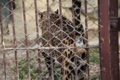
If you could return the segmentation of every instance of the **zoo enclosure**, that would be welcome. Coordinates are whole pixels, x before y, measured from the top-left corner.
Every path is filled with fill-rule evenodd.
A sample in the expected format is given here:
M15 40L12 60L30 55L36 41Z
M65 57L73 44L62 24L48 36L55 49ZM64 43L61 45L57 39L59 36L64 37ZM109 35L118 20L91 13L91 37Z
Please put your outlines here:
M118 1L116 0L98 0L98 9L99 19L98 17L99 25L98 23L99 29L98 28L99 38L99 46L94 46L88 45L90 41L88 38L89 37L88 30L89 26L88 19L89 15L87 13L87 2L91 1L84 0L84 9L82 12L83 15L84 13L85 18L83 23L85 27L86 36L85 38L87 39L86 46L82 48L84 48L88 50L88 53L87 53L89 56L89 51L88 49L94 48L98 48L100 49L100 53L101 69L100 68L101 76L101 80L119 80L119 63L118 42L118 21L119 23L118 16ZM40 45L40 39L39 41L40 36L39 34L40 32L38 22L38 12L37 1L41 1L42 2L41 0L34 0L34 3L31 4L32 7L34 5L35 14L34 17L36 27L34 30L35 33L36 31L36 39L34 40L29 40L32 34L28 34L28 29L29 25L27 25L26 15L29 14L25 12L28 10L25 7L25 2L29 3L28 1L22 0L22 9L23 23L24 27L20 29L24 29L24 31L22 33L23 37L24 36L23 40L19 40L16 30L17 25L15 25L15 21L14 17L17 16L17 18L21 18L17 15L14 15L13 4L13 0L11 0L4 5L9 4L10 6L9 8L7 7L8 10L10 10L10 14L7 17L11 16L12 30L13 33L12 34L10 37L12 37L13 39L9 41L11 43L10 46L7 42L6 37L9 37L9 36L4 35L3 28L3 23L2 18L0 20L1 34L1 42L0 51L2 54L2 58L1 56L2 62L2 69L1 75L4 76L2 79L7 80L9 75L7 74L8 70L9 64L6 62L8 61L6 52L12 51L12 53L14 53L13 61L12 65L13 63L16 67L16 68L13 73L15 76L12 75L13 78L11 79L19 80L19 60L20 62L18 55L20 55L22 53L18 51L21 50L25 50L27 62L28 66L30 66L30 62L29 60L30 56L30 52L28 51L39 50L36 52L37 51L33 52L33 53L37 54L38 62L38 67L40 70L41 64L41 57L40 50L43 49L51 49L49 48L32 46L37 44ZM28 79L30 80L31 77L30 72L31 74L30 67L28 67L28 68ZM61 8L61 0L59 0L59 5ZM41 73L40 75L36 75L42 77ZM0 16L2 17L2 14L0 14ZM91 78L88 76L89 80ZM2 9L1 9L0 13L1 13ZM96 35L93 37L97 37ZM49 3L49 0L45 0L48 1ZM89 58L89 57L90 56L86 57ZM89 64L89 59L88 62ZM43 4L45 4L44 2ZM60 7L59 9L61 9ZM75 46L74 48L76 48ZM54 49L56 49L55 47ZM25 56L24 54L23 56ZM89 75L91 74L87 74ZM33 17L32 18L33 20ZM18 21L19 23L19 20Z

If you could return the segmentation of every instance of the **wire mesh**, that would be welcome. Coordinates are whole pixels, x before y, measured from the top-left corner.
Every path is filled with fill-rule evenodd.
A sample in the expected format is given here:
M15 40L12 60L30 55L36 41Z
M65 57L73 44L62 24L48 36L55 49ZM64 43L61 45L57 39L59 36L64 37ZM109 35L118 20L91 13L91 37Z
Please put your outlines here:
M92 0L15 0L17 1L11 0L3 0L5 1L0 1L0 29L1 27L0 34L0 68L1 66L0 75L0 79L3 80L68 80L80 80L78 79L84 80L82 79L89 80L95 80L100 79L99 58L99 43L98 38L99 40L98 32L99 34L98 25L98 9L97 0L96 1Z

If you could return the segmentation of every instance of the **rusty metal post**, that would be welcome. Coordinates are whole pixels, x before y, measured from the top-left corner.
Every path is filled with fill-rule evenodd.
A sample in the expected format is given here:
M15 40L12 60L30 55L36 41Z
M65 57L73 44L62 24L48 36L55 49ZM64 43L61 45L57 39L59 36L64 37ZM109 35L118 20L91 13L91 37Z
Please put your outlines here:
M16 48L17 47L16 34L15 24L13 11L13 7L14 3L13 5L13 0L10 0L9 4L10 4L11 17L12 26L13 32L13 36L14 48ZM16 69L15 72L15 79L18 80L19 80L19 76L18 65L18 61L17 54L17 50L14 50L15 58Z
M28 37L27 26L26 15L25 2L26 1L22 0L23 15L24 25L24 29L25 39L26 51L27 64L28 68L28 80L31 80L30 71L30 65L29 52L27 48L28 48Z
M118 31L120 31L120 16L118 19Z
M85 43L87 47L90 46L88 44L88 40L87 42L88 38L88 30L87 32L88 28L88 17L87 19L88 15L86 14L88 14L87 10L88 12L87 7L87 0L84 0L84 3L85 7L84 5L85 9L85 18L86 16L85 21L85 32L86 30L85 36L87 40L86 39ZM89 64L89 49L90 48L86 48L86 52L87 56L86 54L87 63ZM90 80L90 70L88 65L87 70L88 76L88 80Z
M37 0L34 0L35 13L36 26L36 30L37 34L36 32L37 37L38 41L37 39L37 44L40 45L40 39L39 41L40 36L39 35L39 29L38 18L38 14L37 16L38 12L37 9L38 11L38 6L37 8L38 4L37 6ZM40 49L36 49L38 50L38 63L39 67L38 68L40 73L39 76L39 80L42 80L42 75L41 74L42 70L41 65L41 56Z
M109 35L110 37L109 32L110 25L109 20L109 0L99 0L99 15L100 19L99 22L100 26L99 24L100 30L100 39L99 37L100 41L99 39L100 45L100 53L101 67L101 80L112 80L111 77L111 73L110 68L111 70L110 59L110 46L109 42L110 40Z
M111 62L110 60L111 64L111 80L119 80L119 58L118 45L119 45L118 42L118 0L110 0L110 10L109 8L110 12L109 10L110 17L109 15L110 19L110 48Z
M5 49L4 40L3 28L2 19L1 9L2 10L0 7L0 23L1 35L1 41L2 45L1 50L3 53L3 60L4 70L3 74L4 72L4 80L7 80L7 76L6 67L6 56L5 52L3 52L4 47Z
M81 1L76 0L72 0L72 14L73 20L72 18L73 24L74 27L79 26L83 27L81 23L80 13L81 11ZM77 65L76 67L77 63L77 57L75 55L75 63L74 61L75 65L75 77L74 75L75 79L76 80L78 80L79 76L80 75L77 75L78 70L77 72ZM74 34L74 40L76 37L75 32ZM75 47L77 46L75 45L74 45ZM76 8L77 6L77 10ZM87 45L87 47L88 47L88 46Z
M99 14L100 18L100 35L101 39L100 37L101 54L101 72L102 80L119 80L119 60L118 45L118 0L99 0L100 16Z
M50 66L50 70L49 79L47 80L54 80L54 69L53 60L52 55L53 57L52 51L51 53L49 49L49 51L50 63L51 63ZM47 10L47 19L48 23L47 24L49 28L47 29L50 33L51 32L50 27L51 27L50 18L49 19L50 15L50 8L49 3L50 5L49 0L46 0ZM51 38L51 35L48 35L48 39L52 39ZM51 41L52 40L49 40L48 43L51 44L52 44ZM50 47L52 46L48 46Z

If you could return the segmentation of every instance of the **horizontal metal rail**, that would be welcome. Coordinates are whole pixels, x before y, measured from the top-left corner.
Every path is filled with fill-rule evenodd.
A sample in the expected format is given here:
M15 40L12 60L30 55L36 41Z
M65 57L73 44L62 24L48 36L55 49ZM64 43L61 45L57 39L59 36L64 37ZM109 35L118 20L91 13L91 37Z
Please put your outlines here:
M95 46L83 47L39 47L39 46L36 48L29 47L27 48L0 48L0 50L5 50L3 51L12 50L35 50L40 49L38 50L47 49L64 49L69 48L70 49L79 48L83 49L81 48L87 48L85 49L90 48L99 48L99 46Z

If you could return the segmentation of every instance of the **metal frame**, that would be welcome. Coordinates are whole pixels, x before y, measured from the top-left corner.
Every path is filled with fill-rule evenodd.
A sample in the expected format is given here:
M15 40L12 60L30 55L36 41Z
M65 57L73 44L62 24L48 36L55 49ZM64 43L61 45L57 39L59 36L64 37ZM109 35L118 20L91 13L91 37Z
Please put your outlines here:
M118 26L119 28L118 23L118 0L110 0L110 12L109 10L110 14L109 16L110 18L110 48L111 62L110 60L111 64L111 80L119 80L119 56L118 47L119 49L118 44L119 46L118 39Z
M110 79L109 79L111 75L109 74L111 74L110 69L110 49L109 40L110 42L109 35L109 27L110 29L109 20L109 14L108 16L109 12L109 0L99 0L99 6L100 12L99 10L100 16L99 14L100 20L99 19L100 27L100 39L99 37L100 41L99 39L100 45L100 53L101 67L101 77L102 75L101 80L112 80Z
M100 50L101 54L100 53L101 59L101 80L119 80L119 60L118 45L118 22L117 24L118 20L118 0L99 0L99 7L100 11L99 12L100 16L99 14L100 18L99 22L100 24L100 41L99 39L100 43L100 48L101 46Z

